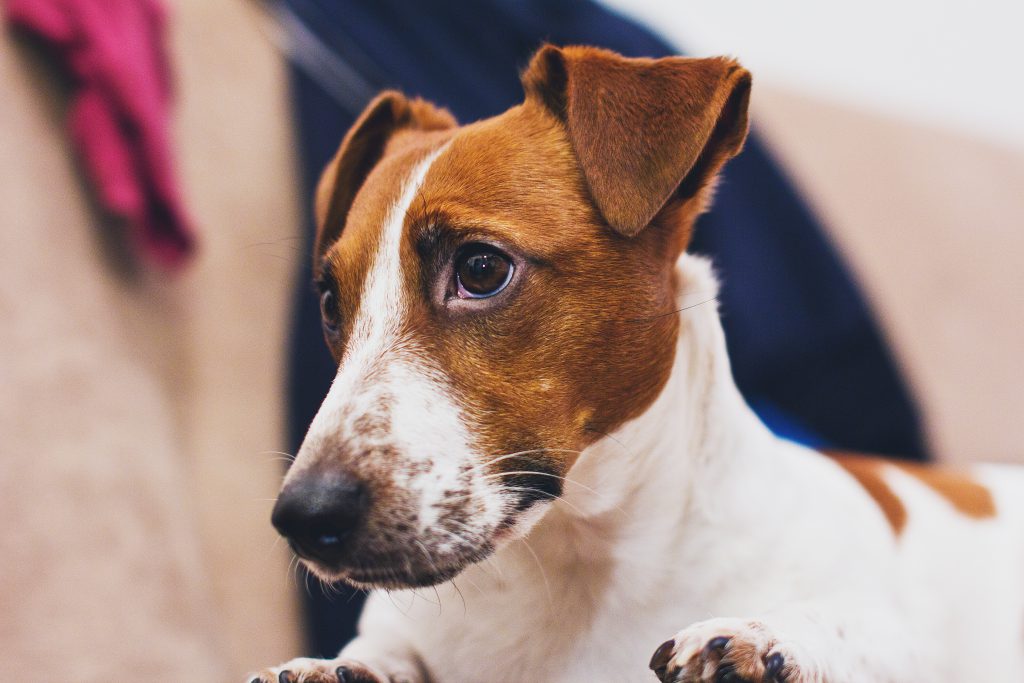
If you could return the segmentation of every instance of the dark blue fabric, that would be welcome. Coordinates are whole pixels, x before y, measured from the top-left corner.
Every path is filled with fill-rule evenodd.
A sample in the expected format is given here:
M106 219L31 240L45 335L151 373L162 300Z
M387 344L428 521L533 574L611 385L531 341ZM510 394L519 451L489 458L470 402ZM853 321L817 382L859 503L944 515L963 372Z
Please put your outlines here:
M925 458L925 451L914 406L862 297L816 221L754 133L742 155L728 165L712 211L700 219L693 250L711 255L724 280L721 296L723 319L738 384L772 427L791 437L839 447ZM522 99L518 73L541 41L600 45L630 56L660 56L677 53L652 33L586 0L419 0L287 0L287 6L375 88L394 87L445 105L464 123L498 113ZM318 304L309 285L309 267L303 271L296 301L289 388L290 445L297 448L336 371L320 336ZM293 69L293 91L306 193L310 197L317 178L357 112L341 106L305 70ZM311 655L332 656L351 635L361 596L328 599L316 594L309 601Z

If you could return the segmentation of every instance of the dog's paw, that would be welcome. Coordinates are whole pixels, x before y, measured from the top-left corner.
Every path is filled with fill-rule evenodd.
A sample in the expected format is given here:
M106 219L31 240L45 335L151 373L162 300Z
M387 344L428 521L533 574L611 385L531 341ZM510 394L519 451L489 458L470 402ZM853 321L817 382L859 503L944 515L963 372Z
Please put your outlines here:
M672 639L662 644L653 655L650 666L662 683L809 683L818 679L800 666L802 658L794 647L779 640L763 622L734 619L713 619L695 624L681 631Z
M263 671L248 678L248 683L391 683L388 678L357 662L345 659L326 660L303 658L297 658L277 667Z

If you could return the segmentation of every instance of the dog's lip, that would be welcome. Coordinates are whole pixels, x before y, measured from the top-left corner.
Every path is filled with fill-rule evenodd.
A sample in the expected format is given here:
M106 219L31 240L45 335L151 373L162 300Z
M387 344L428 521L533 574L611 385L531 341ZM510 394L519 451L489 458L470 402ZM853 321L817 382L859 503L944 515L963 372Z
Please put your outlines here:
M395 589L428 587L443 583L455 577L471 564L471 560L439 566L435 565L428 570L419 571L405 565L370 567L325 566L316 562L302 560L317 575L331 583L342 582L358 588L369 589Z
M342 573L342 580L351 583L356 584L360 587L389 588L394 589L428 587L443 583L455 577L462 572L466 565L442 567L425 573L415 573L408 570L395 571L389 568L368 570L364 569L350 569Z
M427 587L444 583L454 578L467 568L490 557L501 543L502 531L497 529L486 534L482 533L478 543L457 548L427 550L430 544L419 543L422 552L409 554L403 551L415 541L410 540L402 545L403 550L377 555L371 560L367 554L354 547L348 558L342 559L335 563L327 563L311 559L301 559L302 563L311 570L314 575L329 583L345 583L361 589L387 588L392 589Z

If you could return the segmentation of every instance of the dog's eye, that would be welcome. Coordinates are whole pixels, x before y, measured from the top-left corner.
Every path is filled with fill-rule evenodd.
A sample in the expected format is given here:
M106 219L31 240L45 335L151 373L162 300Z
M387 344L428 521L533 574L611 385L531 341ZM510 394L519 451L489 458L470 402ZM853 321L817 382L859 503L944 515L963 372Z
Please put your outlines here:
M511 280L514 269L513 264L509 258L494 248L484 245L472 245L458 256L455 263L455 274L458 297L463 298L484 298L496 295L504 289Z
M338 331L339 317L339 312L336 298L333 292L329 289L324 289L321 294L320 301L320 308L323 324L326 330L332 334Z

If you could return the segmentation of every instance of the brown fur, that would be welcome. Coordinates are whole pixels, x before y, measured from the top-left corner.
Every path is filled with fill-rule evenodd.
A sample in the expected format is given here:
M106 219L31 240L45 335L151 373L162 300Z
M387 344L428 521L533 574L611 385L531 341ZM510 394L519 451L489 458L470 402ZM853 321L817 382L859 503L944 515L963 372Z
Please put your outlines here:
M391 129L380 152L381 158L358 179L352 170L339 170L349 164L358 165L366 162L355 158L356 152L346 146L350 139L360 137L350 131L339 153L325 171L318 194L318 213L325 216L318 229L318 240L332 240L322 248L327 252L318 256L315 269L322 281L322 285L334 290L340 310L338 334L326 338L335 360L339 360L362 294L364 279L371 265L380 241L380 230L392 205L399 198L403 183L413 168L429 154L443 144L453 134L451 130L425 130L420 126L406 125ZM348 200L348 192L330 190L326 183L335 176L348 178L359 185L359 193ZM392 102L401 95L386 93L377 98L376 103L383 101ZM331 208L327 210L325 197L333 197ZM371 112L382 105L372 103L366 111ZM420 102L416 110L421 111L427 106ZM359 120L373 119L365 114Z
M401 179L428 153L450 139L452 145L436 160L406 218L406 236L400 257L412 310L405 321L406 341L443 372L473 425L483 455L544 448L544 455L505 462L505 469L539 469L563 475L575 457L557 449L578 450L650 406L671 370L677 332L674 263L686 245L715 171L740 148L745 134L749 74L727 59L628 60L598 49L546 47L523 76L527 101L502 115L453 131L447 113L388 92L376 99L362 115L324 175L317 193L318 248L329 284L337 288L342 327L328 342L339 359L387 210L400 191ZM459 245L480 240L496 243L517 259L517 276L509 292L485 303L445 298L451 259ZM568 80L560 80L542 67L561 58ZM566 106L562 112L549 106L556 99ZM593 89L603 92L599 102L589 97ZM602 112L598 118L587 118L590 109Z
M378 95L367 107L347 133L335 156L325 169L318 184L314 204L317 232L314 249L314 270L318 273L324 252L340 235L348 222L350 211L357 196L374 167L386 156L394 153L396 135L402 132L421 132L442 131L454 128L457 123L450 113L419 99L409 100L396 91L385 91Z
M962 514L977 519L993 517L996 513L995 503L990 490L963 473L935 467L930 467L909 463L893 462L902 470L914 476L941 496Z
M704 186L723 164L740 150L747 132L747 112L751 75L734 61L726 58L704 59L673 58L655 59L624 59L609 51L586 47L559 48L547 45L536 54L522 78L528 97L543 103L563 123L596 206L612 228L630 237L642 231L680 188L687 197Z
M907 519L907 511L901 500L889 486L883 475L883 471L886 461L855 455L839 453L828 453L837 463L849 472L875 501L888 521L893 530L894 534L899 535L905 526Z
M903 503L884 479L884 468L895 467L913 476L930 488L962 514L977 519L992 517L996 512L995 504L990 490L972 479L965 473L924 465L839 452L826 452L859 482L877 503L898 536L907 522L907 511Z

